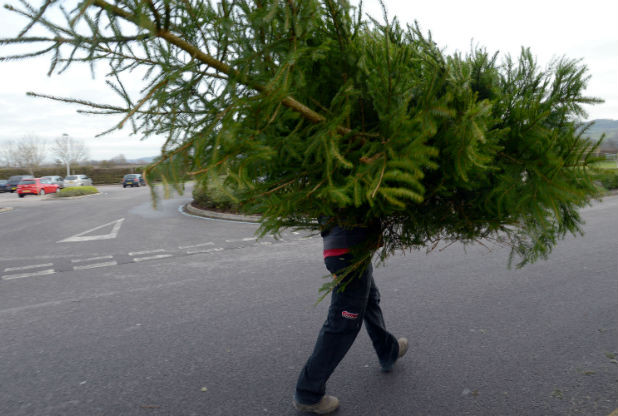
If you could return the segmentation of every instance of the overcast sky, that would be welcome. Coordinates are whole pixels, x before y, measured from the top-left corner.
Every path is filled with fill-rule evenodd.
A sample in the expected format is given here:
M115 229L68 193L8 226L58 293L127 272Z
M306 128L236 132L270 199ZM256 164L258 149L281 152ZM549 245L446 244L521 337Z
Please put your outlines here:
M589 108L589 119L603 118L618 119L618 29L616 17L618 13L618 1L614 0L519 0L515 2L495 0L449 0L435 1L385 0L389 15L396 16L402 23L418 21L423 31L431 31L434 40L448 51L468 51L472 42L490 51L517 56L522 46L529 46L543 66L556 57L581 58L588 67L591 77L587 91L588 95L603 98L605 103ZM110 101L115 97L105 88L102 70L94 81L87 68L76 68L63 75L46 77L49 58L14 62L0 62L0 127L0 141L32 135L51 140L65 133L86 141L92 159L108 159L122 153L127 159L158 155L163 139L151 138L141 142L139 136L132 136L128 127L100 138L93 137L110 127L120 119L101 116L85 116L76 113L77 106L25 96L27 91L86 99L92 101ZM0 39L14 36L21 26L15 15L2 8L0 12ZM377 0L365 0L365 12L381 19L382 13ZM0 55L7 53L1 47ZM17 0L7 0L9 4Z

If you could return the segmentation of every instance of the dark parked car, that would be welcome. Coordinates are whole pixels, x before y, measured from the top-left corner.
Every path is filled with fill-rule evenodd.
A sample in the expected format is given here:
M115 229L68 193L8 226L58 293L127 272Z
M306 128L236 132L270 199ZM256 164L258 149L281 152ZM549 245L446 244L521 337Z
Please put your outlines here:
M4 192L8 192L8 181L6 180L0 180L0 193Z
M24 179L31 179L35 177L32 175L16 175L10 177L7 183L9 192L15 192L17 188L17 185Z
M60 189L63 189L64 187L64 181L62 177L60 176L44 176L40 179L46 179L50 181L51 183L56 184L58 185Z
M128 186L134 187L135 186L139 187L140 186L145 186L146 184L141 174L128 174L124 176L122 183L123 188L126 188Z

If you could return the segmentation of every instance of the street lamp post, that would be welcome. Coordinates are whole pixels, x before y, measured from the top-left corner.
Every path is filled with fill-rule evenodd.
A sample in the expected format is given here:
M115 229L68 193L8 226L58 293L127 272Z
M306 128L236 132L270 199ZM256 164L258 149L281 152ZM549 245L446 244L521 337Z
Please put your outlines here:
M63 133L62 135L65 141L66 145L66 155L65 159L66 167L66 176L70 176L70 162L71 156L70 141L69 136L67 133Z

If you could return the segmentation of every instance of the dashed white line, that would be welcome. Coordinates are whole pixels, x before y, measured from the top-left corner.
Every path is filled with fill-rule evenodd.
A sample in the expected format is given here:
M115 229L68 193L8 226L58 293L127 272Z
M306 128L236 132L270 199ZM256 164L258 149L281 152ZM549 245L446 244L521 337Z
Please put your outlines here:
M209 253L222 251L225 249L223 248L214 248L210 249L200 250L187 251L186 254L192 254L205 253Z
M138 262L150 260L165 258L170 257L173 255L171 254L161 254L159 255L149 256L145 257L141 257L133 258L133 260L134 262ZM160 250L163 251L165 250Z
M47 263L45 264L30 265L26 266L16 267L4 268L4 272L14 271L25 270L33 269L41 267L46 267L53 266L53 263Z
M228 243L235 242L239 242L256 241L257 239L257 237L249 237L248 238L236 239L232 239L226 240L224 241Z
M40 271L29 273L4 275L2 276L2 280L11 280L28 277L39 276L50 275L55 273L57 272L53 269L48 269Z
M73 267L73 270L84 270L118 265L113 256L101 256L79 259L71 259L72 264L78 264ZM133 257L134 262L141 262L172 257L174 254L167 253L141 257L134 257L140 255L159 253L163 253L167 251L166 249L155 249L153 250L148 250L129 252L128 255ZM1 280L10 280L28 277L49 275L57 273L55 269L47 269L34 272L13 274L6 274L1 276ZM33 265L5 268L3 272L21 271L53 266L53 263L47 263ZM184 253L189 254L205 254L223 251L225 248L219 247L206 249L189 250ZM181 246L177 247L181 249L196 248L215 245L211 241L197 244ZM257 241L258 237L248 237L246 238L224 240L227 243ZM112 260L89 264L79 264L98 260ZM274 242L266 241L262 241L258 244L265 245L272 245ZM306 237L301 237L298 241L312 239L313 235ZM116 231L121 222L122 220L116 221ZM285 239L277 239L278 242L285 242ZM301 233L294 232L295 236Z
M154 250L149 250L133 252L128 252L129 256L141 255L146 254L158 253L166 251L165 249L158 249Z
M111 262L106 262L98 263L83 265L74 266L72 270L83 270L96 268L103 267L114 266L118 264L116 261L109 261Z
M114 257L112 256L98 256L100 257L95 257L83 259L72 259L71 262L74 263L79 263L91 261L102 260L107 259L111 259Z
M214 245L214 242L205 242L207 243L195 244L196 245L179 246L178 248L182 250L183 249L200 247Z

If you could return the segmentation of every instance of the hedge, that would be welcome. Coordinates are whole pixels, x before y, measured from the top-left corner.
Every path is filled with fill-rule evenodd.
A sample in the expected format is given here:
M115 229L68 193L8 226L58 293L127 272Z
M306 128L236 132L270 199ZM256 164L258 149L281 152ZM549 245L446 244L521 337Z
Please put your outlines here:
M72 169L73 174L85 174L93 180L93 184L119 184L122 180L124 175L132 173L142 173L145 167L141 165L130 166L106 168L91 166L82 166ZM58 167L47 167L34 169L33 175L37 177L57 175L63 177L66 175L66 168L62 166ZM0 171L0 179L8 179L10 176L31 174L28 170L20 168L2 168Z

